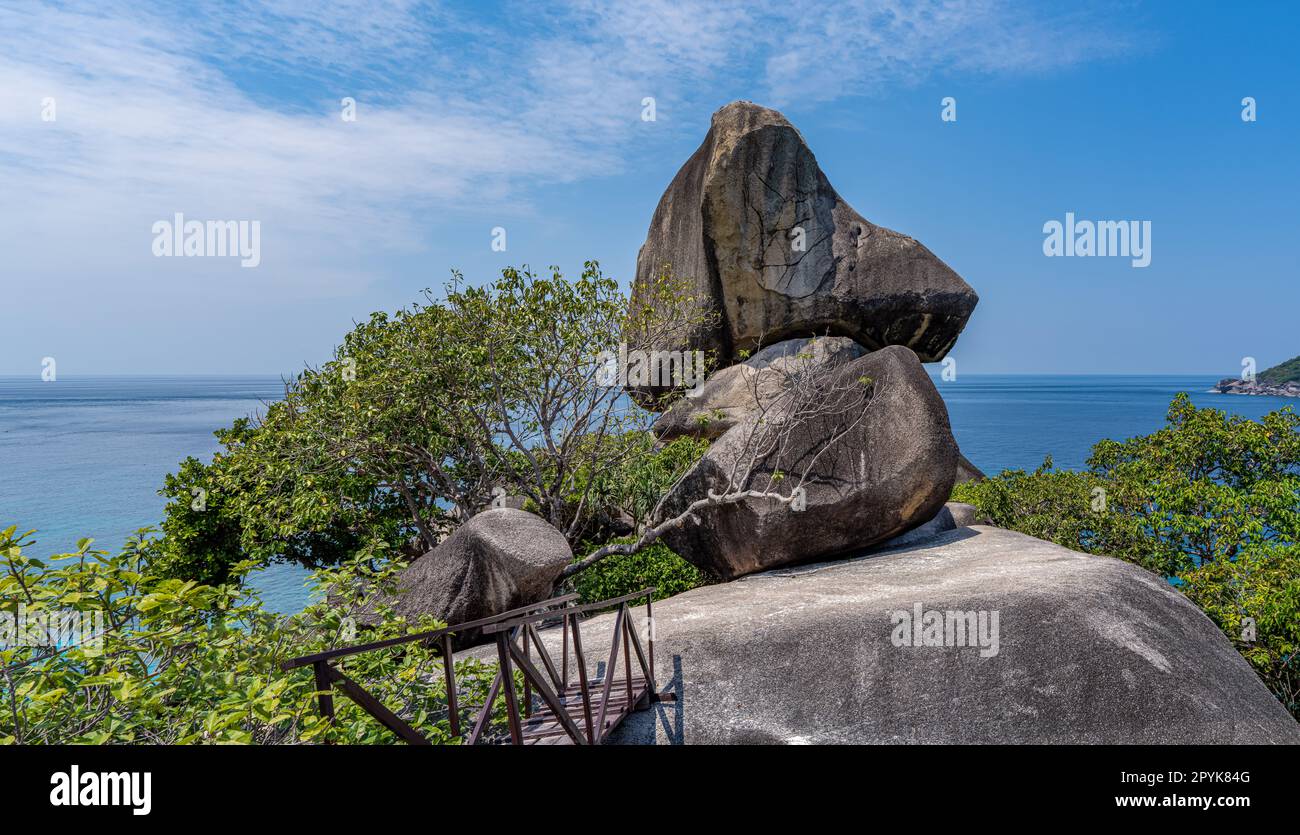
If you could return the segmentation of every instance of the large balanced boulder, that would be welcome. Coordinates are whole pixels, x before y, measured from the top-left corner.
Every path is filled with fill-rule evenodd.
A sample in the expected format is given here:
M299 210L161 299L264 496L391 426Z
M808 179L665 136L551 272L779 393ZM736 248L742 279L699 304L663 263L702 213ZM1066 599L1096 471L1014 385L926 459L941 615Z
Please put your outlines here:
M894 344L910 347L925 363L942 359L957 339L978 301L977 294L960 276L915 239L868 222L835 192L800 133L779 112L738 100L716 112L702 145L680 169L658 204L638 257L632 309L659 304L653 288L666 272L687 283L693 303L721 314L682 333L683 345L654 345L661 350L700 349L713 352L717 368L735 364L739 353L796 336L823 333L847 336L870 350Z
M632 714L614 732L611 742L680 744L797 743L962 743L1164 744L1300 743L1300 728L1213 622L1164 579L1117 559L1080 553L1014 532L978 526L951 531L914 549L754 575L735 582L698 588L654 604L656 684L678 698ZM947 640L918 647L899 634L919 606L925 612L973 614L989 639ZM614 616L602 615L582 623L589 664L603 662ZM558 659L562 636L553 628L542 635ZM644 619L635 619L645 637Z
M412 619L423 614L431 614L451 625L479 619L548 598L561 571L573 560L572 550L563 534L540 517L521 510L503 507L479 512L436 547L415 560L398 576L398 595L393 604L397 613ZM465 646L479 638L478 629L456 634L457 645Z
M958 454L945 405L913 351L893 345L830 369L819 384L796 402L780 405L795 412L771 411L735 425L715 441L699 462L666 494L655 511L655 523L682 520L664 534L664 543L684 558L724 580L771 568L838 556L890 538L933 518L948 498L955 479ZM780 502L766 495L775 492L788 497L802 478L803 501ZM709 497L749 492L764 494L708 504Z
M846 337L788 339L764 348L742 362L717 371L674 403L653 424L652 431L659 440L666 441L685 436L714 440L750 416L776 403L795 377L808 373L816 374L864 355L865 349Z

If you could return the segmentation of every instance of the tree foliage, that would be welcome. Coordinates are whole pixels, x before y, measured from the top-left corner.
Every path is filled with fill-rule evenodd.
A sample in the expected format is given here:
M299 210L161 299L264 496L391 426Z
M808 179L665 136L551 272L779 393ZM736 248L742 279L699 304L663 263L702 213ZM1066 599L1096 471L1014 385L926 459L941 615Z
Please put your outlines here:
M654 600L660 600L714 582L708 575L676 554L660 541L632 554L612 556L590 567L573 578L574 588L580 595L583 603L595 602L612 599L650 587L655 587Z
M390 586L394 568L379 546L368 547L342 566L317 572L314 578L319 602L288 618L264 611L256 594L234 583L213 586L157 576L151 568L160 544L143 531L115 555L92 549L90 540L81 540L76 551L43 561L25 554L26 539L12 527L0 532L0 612L7 630L0 644L0 743L39 744L69 743L150 744L231 743L284 744L303 742L387 743L398 740L349 699L336 697L336 721L329 725L318 716L311 668L281 672L283 660L355 642L352 625L363 610L377 620L370 634L377 639L443 625L429 619L409 624L359 590ZM421 645L411 644L341 659L339 669L438 743L451 743L440 657ZM456 662L458 690L467 723L471 706L483 704L496 667L470 659ZM99 614L102 630L59 638L48 615ZM504 723L504 703L498 700L495 717ZM252 567L247 562L235 568L236 577Z
M1300 547L1291 546L1266 546L1241 551L1235 558L1216 561L1180 575L1180 589L1221 628L1269 688L1296 717L1300 720Z
M1086 471L1057 471L1048 459L1037 472L1006 471L992 479L958 485L952 498L976 505L996 526L1010 528L1081 551L1115 556L1167 577L1219 624L1282 702L1300 716L1300 657L1300 482L1300 417L1288 406L1256 421L1193 405L1186 394L1178 394L1169 407L1166 426L1153 433L1124 441L1102 440L1094 446ZM1243 640L1243 618L1255 619L1255 639Z
M600 355L618 352L628 301L616 282L590 261L577 279L508 268L487 286L470 287L456 274L439 301L427 290L425 301L392 314L376 313L347 334L332 360L286 381L284 399L269 405L259 420L242 420L217 434L224 448L207 464L188 458L160 491L168 498L160 572L217 584L228 579L227 568L243 559L296 561L312 567L337 563L375 538L412 557L432 547L451 530L502 494L518 495L575 543L596 533L608 512L588 490L631 455L644 453L643 433L650 416L601 378ZM643 346L677 344L694 308L682 282L665 273L654 290L662 303L638 314L635 331ZM204 508L194 509L197 494L205 496Z
M617 469L594 472L590 492L600 506L616 509L625 519L642 520L647 518L667 490L698 461L708 447L708 441L682 437L656 447L649 433L637 433L626 440L636 446ZM711 577L680 557L661 542L655 542L634 553L610 555L571 577L572 586L581 596L584 603L619 597L651 586L656 588L655 599L662 599L714 581ZM585 556L603 545L630 545L637 540L637 536L617 536L595 541L585 541L574 552Z

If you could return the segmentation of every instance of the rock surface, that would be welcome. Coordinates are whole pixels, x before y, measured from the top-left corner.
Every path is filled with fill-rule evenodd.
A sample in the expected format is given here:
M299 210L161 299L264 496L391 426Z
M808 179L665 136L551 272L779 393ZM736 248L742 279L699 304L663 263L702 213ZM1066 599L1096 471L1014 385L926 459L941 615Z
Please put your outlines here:
M915 354L906 348L893 346L870 353L836 368L828 375L835 380L833 396L805 403L809 415L784 425L771 421L760 425L751 418L733 427L712 444L701 460L665 495L655 513L656 521L671 519L711 493L725 494L737 488L767 490L772 472L787 473L788 487L778 482L776 490L786 496L806 470L804 511L768 497L752 497L696 510L697 522L670 529L664 536L665 544L684 558L724 580L770 568L835 557L890 538L932 518L948 498L955 478L958 454L945 405ZM748 462L755 447L770 448L752 468L736 462ZM788 432L788 440L778 444L769 439L774 432Z
M1241 395L1247 395L1289 397L1300 397L1300 381L1289 381L1278 384L1270 384L1257 381L1248 381L1236 378L1223 378L1208 392Z
M847 336L871 350L890 345L909 346L926 362L941 360L955 342L979 299L973 289L942 261L913 238L868 222L837 195L799 132L778 112L741 100L719 109L701 146L676 175L658 204L638 259L632 306L648 303L645 291L668 267L674 276L691 281L693 296L722 313L718 326L687 335L688 344L654 346L666 350L702 349L716 352L717 367L735 364L737 353L793 337L825 333Z
M954 502L947 502L932 519L898 536L877 545L870 549L874 552L917 545L933 539L949 531L977 524L988 524L977 508L969 504Z
M714 440L754 413L773 404L788 384L790 378L806 371L814 371L835 366L864 355L867 351L850 339L842 337L824 337L786 340L766 347L742 362L719 370L676 402L655 421L651 429L657 438L665 441L687 436Z
M422 614L432 614L450 625L474 620L548 598L559 574L574 558L563 534L540 517L518 509L498 508L479 512L435 548L412 562L400 575L394 609L411 619ZM457 645L465 647L479 638L477 631L456 636Z
M657 687L676 693L679 701L632 714L614 734L611 742L713 744L768 743L1300 743L1300 727L1265 687L1216 626L1166 581L1122 560L1079 553L1011 531L977 527L951 531L915 549L755 575L736 582L699 588L655 604ZM912 610L916 603L935 610L999 612L997 655L982 658L978 647L894 646L892 612ZM600 615L581 626L589 659L605 657L613 615ZM545 630L544 639L559 658L559 630ZM644 609L637 609L635 621L645 636Z
M959 453L958 458L955 484L959 484L971 481L983 481L987 478L984 473L963 455Z

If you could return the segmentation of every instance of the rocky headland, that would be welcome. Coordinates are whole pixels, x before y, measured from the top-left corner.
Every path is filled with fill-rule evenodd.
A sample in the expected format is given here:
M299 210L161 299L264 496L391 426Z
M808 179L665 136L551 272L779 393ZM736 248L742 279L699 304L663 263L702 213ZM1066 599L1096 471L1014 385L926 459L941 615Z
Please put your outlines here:
M1243 395L1256 395L1282 397L1300 397L1300 355L1255 375L1253 379L1237 378L1222 378L1209 392L1216 393Z
M1257 379L1253 381L1249 381L1237 378L1225 378L1219 381L1209 392L1216 393L1242 395L1256 395L1282 397L1300 397L1300 381L1290 381L1279 384L1271 384L1262 382Z

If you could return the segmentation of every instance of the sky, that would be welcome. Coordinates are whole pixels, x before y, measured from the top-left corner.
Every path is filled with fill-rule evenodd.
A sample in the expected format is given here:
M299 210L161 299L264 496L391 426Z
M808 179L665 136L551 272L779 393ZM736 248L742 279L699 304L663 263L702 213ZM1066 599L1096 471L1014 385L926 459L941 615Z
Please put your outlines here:
M961 371L979 373L1194 373L1236 377L1246 356L1263 368L1299 354L1300 65L1295 56L1300 7L1283 3L1055 3L865 0L834 3L679 0L470 3L255 0L175 3L0 2L0 374L39 375L48 356L63 374L286 374L326 359L353 322L412 303L460 269L471 283L488 281L506 265L556 266L575 274L589 258L626 283L661 192L704 137L712 111L737 98L778 108L800 129L839 194L867 219L918 238L976 288L982 299L952 354ZM179 213L190 219L259 221L260 264L244 268L237 258L157 257L154 225ZM1125 257L1046 257L1044 224L1078 218L1151 222L1151 263L1138 269ZM495 228L505 229L506 251L492 249ZM942 118L947 97L956 100L956 121ZM1242 119L1246 96L1255 99L1255 120ZM355 100L355 120L344 119L343 98ZM647 96L655 101L655 120L642 119Z

